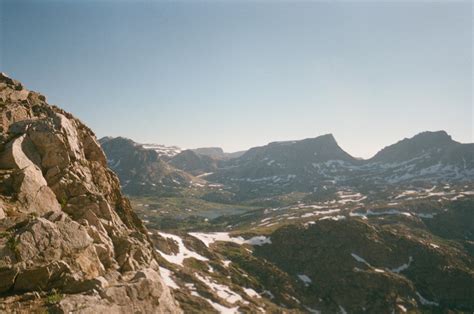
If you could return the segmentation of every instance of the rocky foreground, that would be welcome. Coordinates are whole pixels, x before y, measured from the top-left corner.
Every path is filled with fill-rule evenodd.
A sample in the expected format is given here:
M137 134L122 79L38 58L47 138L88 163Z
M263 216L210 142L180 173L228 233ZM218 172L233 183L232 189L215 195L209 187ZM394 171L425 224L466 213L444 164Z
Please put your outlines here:
M0 73L0 312L64 312L95 313L99 312L116 313L155 312L177 313L182 312L159 275L159 267L155 252L144 227L132 210L128 200L121 193L118 179L107 167L106 159L92 131L71 115L57 107L48 105L44 96L26 89L18 82Z

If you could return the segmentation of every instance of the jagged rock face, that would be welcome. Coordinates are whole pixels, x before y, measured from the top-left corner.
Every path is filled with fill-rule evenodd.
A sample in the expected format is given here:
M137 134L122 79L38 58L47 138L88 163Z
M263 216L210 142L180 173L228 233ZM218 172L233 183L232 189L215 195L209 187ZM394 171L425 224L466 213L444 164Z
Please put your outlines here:
M9 299L14 298L15 310L27 303L22 296L32 292L39 292L34 303L39 309L47 306L41 299L54 290L62 295L61 299L49 305L61 311L96 312L103 310L126 313L135 312L180 312L169 291L160 278L155 253L144 227L132 210L128 200L122 196L118 179L107 167L106 159L92 131L71 115L56 107L47 105L44 96L27 90L18 82L0 74L0 297L4 298L0 310L8 311Z

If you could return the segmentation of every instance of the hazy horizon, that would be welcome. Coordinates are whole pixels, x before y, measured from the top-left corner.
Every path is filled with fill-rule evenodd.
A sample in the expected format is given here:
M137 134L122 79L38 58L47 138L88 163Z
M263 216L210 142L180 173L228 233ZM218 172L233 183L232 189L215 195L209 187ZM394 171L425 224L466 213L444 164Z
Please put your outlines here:
M264 143L262 143L236 151L230 151L223 149L222 145L208 146L182 147L178 145L172 144L166 144L154 142L141 142L129 137L125 135L110 136L106 135L98 138L107 137L115 138L120 137L129 139L139 144L151 144L162 145L170 147L175 146L183 150L189 149L208 148L222 148L225 153L235 153L239 152L246 151L252 148L265 146L271 143L293 141L299 141L303 140L316 138L321 136L330 134L333 135L338 145L347 153L353 157L358 158L369 159L381 150L386 147L395 144L400 141L411 138L423 132L433 132L446 131L444 130L426 130L421 132L407 136L401 138L392 143L387 143L379 148L375 153L367 157L363 157L355 155L346 149L340 144L338 140L337 135L330 133L326 134L322 134L309 137L294 139L279 140L277 139ZM471 143L469 142L461 142L454 138L447 132L448 135L452 137L453 140L462 143Z
M472 76L472 5L470 1L450 2L322 2L146 1L93 1L77 2L55 1L4 1L0 8L0 70L21 81L28 88L45 94L49 101L72 113L92 128L98 136L124 136L138 142L174 145L184 148L221 147L228 152L239 151L276 141L297 140L332 133L341 148L356 157L368 158L384 147L424 131L444 130L458 142L473 142Z

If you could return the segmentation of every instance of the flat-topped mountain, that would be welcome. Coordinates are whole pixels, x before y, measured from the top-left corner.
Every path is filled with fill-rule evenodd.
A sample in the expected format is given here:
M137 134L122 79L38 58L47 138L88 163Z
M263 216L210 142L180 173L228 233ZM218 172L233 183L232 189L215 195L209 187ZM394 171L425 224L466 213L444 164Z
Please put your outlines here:
M240 157L239 158L239 162L243 162L266 159L267 160L273 160L277 163L282 161L288 167L317 162L324 162L330 160L354 161L355 159L339 147L333 135L331 134L327 134L318 137L295 141L273 142L265 146L252 148Z
M122 195L117 177L107 166L106 159L92 131L70 114L56 107L48 105L44 96L27 90L18 82L0 73L0 312L73 312L84 313L181 312L161 278L157 256L146 230L132 209L128 200Z

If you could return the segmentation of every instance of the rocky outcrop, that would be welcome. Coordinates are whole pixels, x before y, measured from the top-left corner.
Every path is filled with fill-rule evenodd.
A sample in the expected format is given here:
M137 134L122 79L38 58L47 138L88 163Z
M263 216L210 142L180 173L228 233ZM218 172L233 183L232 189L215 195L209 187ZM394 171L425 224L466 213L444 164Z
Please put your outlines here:
M106 159L92 131L71 115L58 108L47 104L44 96L27 90L20 83L1 73L0 78L0 299L0 311L26 311L46 309L54 309L60 312L94 313L105 310L109 313L154 312L176 313L180 311L169 290L160 278L155 252L144 227L132 210L128 200L122 196L118 179L107 167Z

